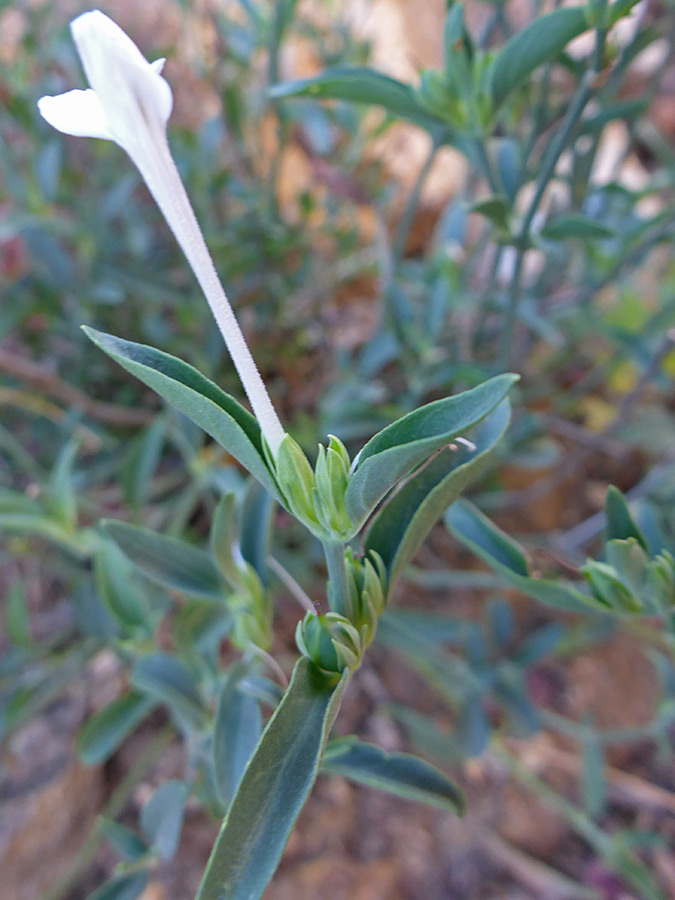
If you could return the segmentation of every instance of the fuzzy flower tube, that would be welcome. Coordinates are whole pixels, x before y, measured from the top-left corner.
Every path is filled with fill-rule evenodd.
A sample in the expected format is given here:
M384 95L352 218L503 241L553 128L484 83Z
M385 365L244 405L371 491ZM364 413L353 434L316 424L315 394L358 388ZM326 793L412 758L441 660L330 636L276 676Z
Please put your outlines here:
M102 12L96 10L82 14L71 23L72 34L91 88L87 90L72 90L60 95L42 97L38 103L39 112L54 128L66 134L112 140L125 150L137 167L187 258L204 293L224 339L262 432L275 459L285 433L218 277L203 236L169 148L166 129L173 102L171 87L162 76L163 58L150 64L124 31Z

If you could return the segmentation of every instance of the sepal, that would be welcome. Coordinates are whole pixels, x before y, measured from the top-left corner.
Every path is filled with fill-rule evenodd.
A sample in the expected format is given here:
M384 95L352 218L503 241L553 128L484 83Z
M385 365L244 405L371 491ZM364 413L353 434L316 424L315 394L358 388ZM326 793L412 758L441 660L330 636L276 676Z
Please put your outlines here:
M354 671L360 663L365 649L364 636L347 618L331 611L325 615L307 614L302 622L298 623L296 634L296 643L301 653L326 672L341 674L346 669Z

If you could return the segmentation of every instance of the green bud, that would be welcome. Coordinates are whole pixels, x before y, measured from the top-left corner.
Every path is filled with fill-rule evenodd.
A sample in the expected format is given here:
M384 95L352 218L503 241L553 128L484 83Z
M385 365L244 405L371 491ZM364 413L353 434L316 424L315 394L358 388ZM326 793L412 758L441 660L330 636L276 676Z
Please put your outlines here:
M669 552L664 550L649 563L646 574L647 588L647 596L653 599L654 612L658 614L667 615L675 610L675 560Z
M345 541L353 537L353 525L345 505L345 495L349 478L349 456L342 442L330 435L328 449L320 444L314 473L307 458L297 443L287 434L281 443L275 464L277 481L289 510L320 540Z
M277 482L291 512L301 521L313 530L318 524L314 501L315 478L310 463L299 445L290 435L286 434L280 445L276 460L276 470Z
M345 447L339 439L330 435L327 450L320 444L315 471L316 484L315 497L315 506L320 520L330 537L338 540L349 535L352 529L352 523L345 504L345 493L348 485L350 461Z
M378 620L385 608L387 599L387 576L384 564L379 554L371 550L366 557L356 558L349 547L345 552L350 591L350 605L348 616L351 622L363 633L365 644L370 644L374 636Z
M417 92L420 103L431 113L453 124L456 118L458 110L458 104L456 95L448 83L444 74L433 70L424 70L421 75L420 86Z
M340 674L347 668L354 670L360 663L364 648L362 638L358 630L344 617L336 613L321 615L307 613L304 620L297 625L296 642L302 654L315 662L318 666L326 671Z
M626 612L639 612L641 608L640 602L618 577L615 568L605 563L593 560L589 560L580 570L589 583L593 594L604 603L613 609Z

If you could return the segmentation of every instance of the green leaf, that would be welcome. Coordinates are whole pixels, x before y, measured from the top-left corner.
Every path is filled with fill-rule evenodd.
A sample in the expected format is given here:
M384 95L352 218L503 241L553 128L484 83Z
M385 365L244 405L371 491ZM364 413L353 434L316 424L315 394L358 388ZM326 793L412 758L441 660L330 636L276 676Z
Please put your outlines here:
M258 743L262 729L262 719L258 700L252 696L241 691L239 685L241 678L248 674L248 667L234 666L228 674L219 697L213 736L214 775L217 790L223 805L228 806L237 790L246 766Z
M546 239L555 240L562 240L568 238L574 238L582 240L605 239L616 236L616 231L600 222L581 215L573 214L564 214L551 219L542 229L541 236Z
M381 499L405 476L435 453L445 447L483 419L501 402L517 379L516 375L500 375L470 390L457 395L430 403L408 414L381 431L364 446L357 458L356 470L351 476L345 497L348 513L359 528Z
M73 481L73 468L79 445L74 440L67 443L60 451L48 481L47 488L47 505L49 510L59 523L69 530L75 529L77 522L77 501L75 487Z
M607 796L607 788L604 770L606 761L603 746L596 733L589 731L584 734L583 745L583 769L582 792L583 801L586 812L591 819L598 819L604 814Z
M226 592L226 586L210 554L181 540L117 520L103 520L101 526L105 532L144 575L165 587L192 595L222 602Z
M145 503L152 484L152 479L159 464L166 435L167 425L165 416L159 416L152 423L140 436L135 442L130 455L126 461L122 474L122 484L126 500L134 509L139 510Z
M120 856L129 861L135 862L145 856L149 848L142 838L133 830L117 822L101 817L98 822L98 827L101 834L113 847Z
M642 116L650 105L648 97L633 99L623 100L603 106L594 114L584 119L579 130L578 134L598 134L612 120L621 119L630 122Z
M240 545L243 558L253 567L262 583L266 586L268 572L267 561L274 508L273 497L259 484L252 480L247 484L241 511L240 532Z
M156 701L163 702L184 722L191 728L199 729L204 727L208 717L195 681L187 667L176 658L165 653L157 653L140 658L132 670L131 683L138 690L148 694Z
M272 493L277 496L276 486L265 461L260 427L256 419L233 398L187 363L151 347L131 342L84 327L84 331L93 342L128 371L154 390L165 400L193 421L220 444Z
M589 583L596 600L617 612L641 613L642 608L640 599L634 595L631 589L623 583L615 569L611 565L593 560L589 560L580 570ZM635 548L640 549L636 542Z
M354 736L331 741L328 745L322 761L322 771L346 777L361 784L380 789L404 798L443 808L461 815L464 810L464 798L459 788L438 769L429 763L413 755L405 753L388 753L378 746L361 742Z
M218 565L223 576L232 587L238 587L241 582L241 569L234 556L236 542L235 512L236 500L234 493L228 492L222 496L214 511L209 538L211 556Z
M87 900L136 900L146 887L148 880L148 873L144 871L117 876L100 887L88 896Z
M133 568L127 558L112 540L103 540L98 547L94 561L97 587L100 595L109 610L122 625L133 630L138 629L147 630L150 625L149 612L145 599L133 581L132 574Z
M554 581L530 576L527 560L520 546L508 536L467 500L459 500L452 505L444 517L445 524L453 535L486 562L496 571L503 575L507 581L541 602L559 609L576 612L581 611L588 612L589 607L607 611L607 605L571 586Z
M203 662L207 659L217 661L222 642L233 629L233 615L230 609L215 605L211 601L200 599L192 599L180 604L174 615L173 622L173 635L178 654L187 659L195 657Z
M390 115L410 121L442 139L448 137L447 125L440 119L426 111L419 102L412 87L367 67L332 67L319 74L307 79L275 85L270 91L270 96L275 99L290 97L309 97L317 99L335 99L382 106Z
M188 793L186 785L182 781L171 780L158 787L144 807L141 814L141 826L146 836L152 844L152 849L161 860L168 861L174 856L179 842L183 819Z
M303 657L296 664L290 684L274 714L270 719L243 777L214 846L196 900L259 900L272 877L296 820L314 783L330 729L336 716L349 675L347 670L339 680L321 671L314 663Z
M631 514L625 497L621 491L611 484L607 491L605 504L606 522L606 541L634 538L644 550L648 549L647 544L641 530L635 522Z
M545 15L538 16L527 26L508 40L495 56L490 66L489 77L490 94L495 108L499 107L509 94L531 75L540 65L559 56L570 41L587 30L589 26L583 6L561 8Z
M94 765L104 762L111 757L121 744L150 712L156 705L156 700L132 692L116 700L89 718L80 731L77 741L77 751L80 758L86 765Z
M472 435L475 451L461 445L455 449L447 448L442 450L395 494L376 515L366 535L365 551L376 550L381 556L387 569L390 586L414 556L434 524L447 508L480 473L488 463L510 420L510 404L505 399L477 429Z
M89 529L80 528L74 532L56 520L47 516L43 511L36 513L26 513L18 512L0 513L0 532L24 534L45 539L64 549L78 558L87 560L94 550L93 532Z
M499 231L508 235L510 228L509 214L510 212L509 205L505 197L498 195L492 195L476 202L470 205L468 211L482 215L488 219Z
M427 716L407 707L396 705L390 705L388 709L392 716L404 729L413 747L444 764L455 763L464 763L466 759L464 751L460 745L456 733L445 732L432 720Z
M617 0L609 8L609 24L613 25L628 14L640 0Z
M23 582L15 581L10 586L7 593L7 599L3 617L7 635L12 643L17 647L28 648L33 643L27 602Z
M42 511L39 503L34 499L21 492L15 491L5 488L0 487L0 515L5 514L12 514L39 515Z

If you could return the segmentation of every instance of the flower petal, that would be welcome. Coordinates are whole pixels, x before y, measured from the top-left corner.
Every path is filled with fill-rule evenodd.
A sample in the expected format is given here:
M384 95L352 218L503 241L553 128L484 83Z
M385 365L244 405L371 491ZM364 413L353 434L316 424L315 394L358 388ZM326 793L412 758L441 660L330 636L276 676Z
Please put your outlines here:
M38 102L38 109L45 120L56 129L66 134L77 136L85 136L113 140L106 116L101 103L98 97L93 90L73 90L56 96L43 96Z
M161 75L157 65L149 63L128 35L106 15L97 10L81 15L71 23L71 30L90 85L99 97L113 138L131 154L146 140L148 131L164 129L171 112L173 100L170 86Z

